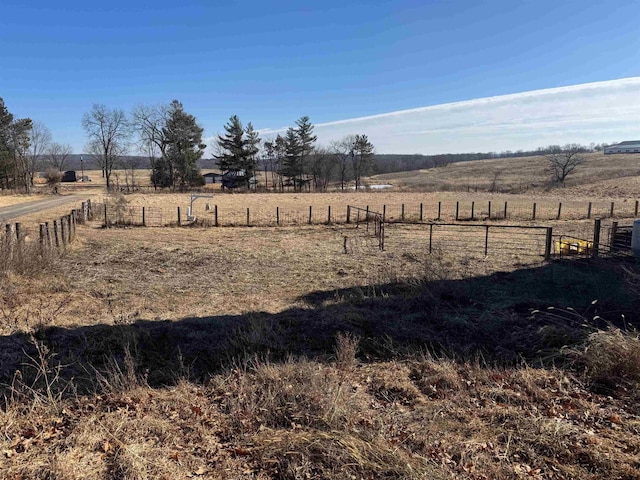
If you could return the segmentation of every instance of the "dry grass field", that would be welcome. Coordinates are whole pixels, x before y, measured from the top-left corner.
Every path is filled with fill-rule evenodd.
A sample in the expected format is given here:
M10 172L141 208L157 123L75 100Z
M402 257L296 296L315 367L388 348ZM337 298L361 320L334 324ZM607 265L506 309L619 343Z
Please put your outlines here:
M550 184L550 175L548 171L548 161L544 156L482 160L456 163L444 167L408 172L403 172L373 176L367 180L371 183L391 183L396 189L419 191L464 191L477 189L483 191L496 190L500 192L519 193L528 192L537 193L547 191L553 195L567 198L576 195L620 198L637 197L640 191L640 154L605 155L601 153L584 154L585 163L577 168L567 179L565 188L557 188ZM601 188L592 189L594 185Z
M507 200L518 224L552 226L555 233L590 238L594 221L583 219L586 202L593 201L594 216L605 213L612 198L625 213L639 195L628 179L609 179L587 189L587 183L547 192L531 188L523 194L401 191L306 194L219 194L196 202L196 217L211 218L204 204L218 205L221 221L236 228L189 227L102 227L102 216L77 228L77 240L61 252L41 251L35 241L37 224L68 213L71 205L21 218L28 236L23 245L0 243L0 475L8 479L379 479L640 479L640 339L634 326L640 324L640 272L637 265L602 259L545 262L541 255L545 237L518 228L507 234L498 218L477 229L469 224L484 222L489 199L497 206ZM324 224L329 206L334 220L344 220L347 205L386 207L389 220L399 220L403 202L406 217L414 217L421 202L429 219L440 200L449 218L457 200L465 217L474 201L478 220L436 230L429 254L428 225L388 223L384 252L363 225ZM164 209L170 215L189 204L189 194L133 194L107 200L112 207ZM537 201L542 221L526 220L532 200ZM97 203L104 199L97 186L83 190ZM563 219L554 219L558 201L563 201ZM245 227L247 207L256 225ZM311 204L316 225L306 225ZM273 224L277 206L284 226ZM458 164L437 170L453 172Z
M50 198L45 195L33 195L11 194L0 195L0 208L5 207L16 205L23 203L41 200L48 198Z

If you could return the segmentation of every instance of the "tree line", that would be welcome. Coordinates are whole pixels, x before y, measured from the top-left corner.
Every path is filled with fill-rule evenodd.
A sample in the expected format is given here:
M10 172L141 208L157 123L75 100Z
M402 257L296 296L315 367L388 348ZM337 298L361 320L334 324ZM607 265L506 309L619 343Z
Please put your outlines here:
M53 142L51 132L43 123L33 121L29 118L15 118L13 114L9 112L1 96L0 99L0 188L17 190L29 193L33 186L36 173L46 169L46 175L54 182L60 178L59 172L63 170L72 150L70 145Z

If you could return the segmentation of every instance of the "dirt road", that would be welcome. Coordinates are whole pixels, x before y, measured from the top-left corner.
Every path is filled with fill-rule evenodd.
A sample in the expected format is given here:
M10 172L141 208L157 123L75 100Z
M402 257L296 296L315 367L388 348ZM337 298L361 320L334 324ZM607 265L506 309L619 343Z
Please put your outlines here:
M72 202L79 202L85 199L86 195L70 195L66 196L53 197L49 199L27 202L2 208L0 208L0 223L6 222L7 220L53 208Z

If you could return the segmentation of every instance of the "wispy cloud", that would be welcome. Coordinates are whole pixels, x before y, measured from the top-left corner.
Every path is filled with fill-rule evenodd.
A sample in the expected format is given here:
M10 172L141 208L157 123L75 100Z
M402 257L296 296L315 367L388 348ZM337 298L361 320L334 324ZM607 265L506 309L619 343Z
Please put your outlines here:
M635 139L640 139L640 77L547 89L424 107L336 121L315 125L315 132L321 145L349 134L366 133L379 153L432 153L531 149L548 144L574 142L583 143ZM263 137L275 136L286 129L265 129L260 131Z

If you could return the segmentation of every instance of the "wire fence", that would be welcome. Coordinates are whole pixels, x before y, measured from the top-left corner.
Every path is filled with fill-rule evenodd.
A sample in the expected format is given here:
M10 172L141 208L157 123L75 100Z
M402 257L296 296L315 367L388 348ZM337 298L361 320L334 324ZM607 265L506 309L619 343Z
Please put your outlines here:
M459 201L453 200L416 203L394 203L360 206L363 211L380 212L384 223L477 222L493 222L579 220L614 218L620 219L637 217L639 213L639 201L597 202L568 201L558 202L549 200L531 201L517 199L509 201ZM283 205L279 206L259 205L234 206L212 205L199 203L192 209L188 206L162 207L149 207L133 205L122 202L106 200L102 203L94 204L94 215L102 215L103 225L172 226L176 225L193 224L204 226L282 226L308 224L349 223L349 205Z

